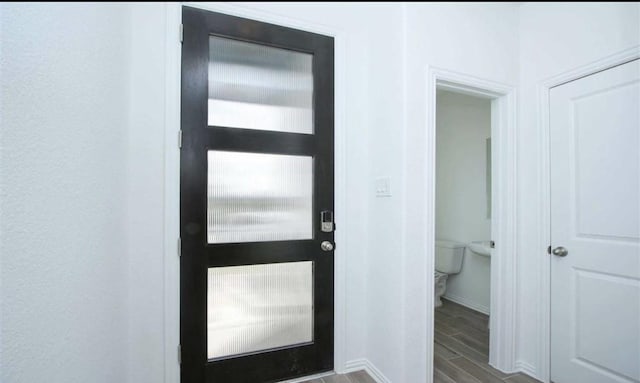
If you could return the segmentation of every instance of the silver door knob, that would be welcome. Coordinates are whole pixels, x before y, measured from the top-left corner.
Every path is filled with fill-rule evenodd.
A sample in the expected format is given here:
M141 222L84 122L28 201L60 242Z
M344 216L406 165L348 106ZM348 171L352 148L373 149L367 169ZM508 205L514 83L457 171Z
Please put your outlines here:
M561 246L553 249L552 253L557 256L562 257L564 257L568 255L568 250L565 248Z
M321 244L321 249L324 251L331 251L334 249L334 245L329 241L323 241Z

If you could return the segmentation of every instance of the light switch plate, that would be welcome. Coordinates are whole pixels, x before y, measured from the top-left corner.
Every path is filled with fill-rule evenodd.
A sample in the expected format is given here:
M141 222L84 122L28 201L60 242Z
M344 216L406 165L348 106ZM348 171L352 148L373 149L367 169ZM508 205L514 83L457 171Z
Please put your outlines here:
M375 184L374 182L375 189L375 193L376 197L390 197L391 195L391 181L389 177L380 177L375 179Z

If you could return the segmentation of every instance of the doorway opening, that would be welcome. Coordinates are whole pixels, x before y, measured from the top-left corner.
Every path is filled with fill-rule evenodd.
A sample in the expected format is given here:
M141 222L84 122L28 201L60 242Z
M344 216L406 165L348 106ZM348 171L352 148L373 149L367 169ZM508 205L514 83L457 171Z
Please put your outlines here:
M432 153L432 161L427 165L426 203L434 207L428 211L427 224L431 228L427 240L427 257L434 260L427 273L434 276L434 280L427 280L428 317L432 326L427 333L427 348L434 363L428 367L428 376L434 376L434 381L445 379L457 381L460 377L442 376L445 370L452 374L471 375L469 369L483 375L480 379L504 379L519 372L515 358L516 288L515 262L516 244L516 193L515 160L516 156L515 115L515 90L511 86L441 69L430 68L428 86L430 118L427 122L427 152Z
M434 360L434 378L448 377L456 380L456 375L470 368L481 368L483 373L493 374L502 379L503 374L489 366L490 334L490 306L492 235L492 200L491 99L438 88L436 95L436 148L435 257L434 284L435 293Z

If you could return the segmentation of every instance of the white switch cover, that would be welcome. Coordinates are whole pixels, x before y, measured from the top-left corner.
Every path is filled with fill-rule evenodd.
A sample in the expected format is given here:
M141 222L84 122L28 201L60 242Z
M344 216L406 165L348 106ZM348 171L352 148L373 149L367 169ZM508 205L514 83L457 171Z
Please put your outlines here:
M389 177L381 177L375 179L375 193L376 197L390 197L391 195L391 182Z

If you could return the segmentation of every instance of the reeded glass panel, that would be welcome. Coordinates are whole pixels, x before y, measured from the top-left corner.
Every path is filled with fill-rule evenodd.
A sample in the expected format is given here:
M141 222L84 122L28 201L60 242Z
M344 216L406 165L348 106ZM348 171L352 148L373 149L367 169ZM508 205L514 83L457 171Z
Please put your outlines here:
M226 243L312 239L312 195L313 159L309 156L299 156L217 151L208 151L208 208L207 217L208 243Z
M208 268L208 358L213 359L313 342L313 265L310 261L285 263L241 266Z
M303 53L225 38L210 36L209 45L209 69L208 124L215 126L312 134L313 130L312 114L313 89L312 54Z

